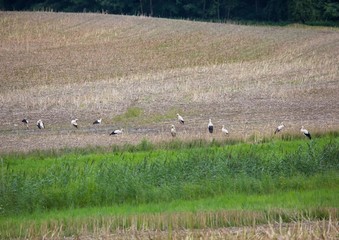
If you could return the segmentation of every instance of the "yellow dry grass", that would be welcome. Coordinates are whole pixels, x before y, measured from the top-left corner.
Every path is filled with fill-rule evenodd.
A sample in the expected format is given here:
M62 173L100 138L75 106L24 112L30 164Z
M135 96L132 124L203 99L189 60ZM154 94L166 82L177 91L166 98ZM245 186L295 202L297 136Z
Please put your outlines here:
M78 14L36 12L0 12L0 118L0 135L1 151L22 151L34 149L127 143L135 143L146 137L153 141L162 141L170 137L170 125L176 124L179 137L185 139L210 138L206 135L208 119L211 118L218 131L215 136L221 138L220 131L222 123L230 130L230 136L242 138L255 134L259 136L270 135L279 122L284 121L288 132L298 132L302 124L311 131L323 131L339 128L339 30L325 27L307 27L296 25L285 27L259 26L245 26L230 24L209 23L139 17L82 13ZM108 136L111 130L122 127L126 128L126 134L117 138ZM34 125L39 118L46 123L46 129L40 132ZM178 125L175 118L178 111L186 120L185 126ZM135 116L127 118L125 113L134 108L142 110ZM73 129L69 121L75 117L79 119L79 130ZM26 116L30 121L30 129L26 129L20 122ZM101 126L93 127L92 122L98 118L104 118Z
M261 239L265 240L274 239L337 239L339 234L338 223L335 219L312 221L306 219L295 221L289 223L277 222L271 222L267 224L257 225L254 223L248 226L238 227L208 228L210 227L188 228L180 226L164 226L165 229L152 229L142 226L136 226L137 221L130 228L113 229L111 224L115 221L113 220L106 222L101 219L97 219L89 223L84 223L79 227L72 229L73 226L66 226L59 222L52 222L48 224L42 224L41 228L42 234L37 233L36 225L32 224L27 230L25 228L26 236L18 239L65 239L69 240L74 239L82 239L86 240L97 239L236 239L240 240L245 239ZM71 229L76 233L71 236L67 236L67 230ZM180 222L180 218L175 220Z
M302 222L296 222L288 224L278 223L258 226L240 227L231 227L215 229L187 229L167 231L147 231L130 230L118 231L112 234L103 231L99 231L94 234L80 235L79 237L86 240L95 239L173 239L214 239L218 240L229 239L235 239L239 240L248 239L260 239L264 240L279 239L337 239L339 233L338 228L338 223L325 221L306 221ZM76 239L76 237L64 238L67 239Z

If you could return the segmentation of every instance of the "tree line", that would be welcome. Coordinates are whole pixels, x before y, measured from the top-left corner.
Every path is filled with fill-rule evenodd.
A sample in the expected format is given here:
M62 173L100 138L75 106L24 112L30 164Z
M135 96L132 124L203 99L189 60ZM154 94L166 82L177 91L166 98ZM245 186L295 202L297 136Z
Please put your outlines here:
M339 4L338 0L0 0L0 9L8 11L37 10L71 12L103 12L113 14L140 15L169 18L177 18L207 20L224 21L229 20L242 21L240 20L251 21L284 22L300 22L304 23L311 22L339 22Z

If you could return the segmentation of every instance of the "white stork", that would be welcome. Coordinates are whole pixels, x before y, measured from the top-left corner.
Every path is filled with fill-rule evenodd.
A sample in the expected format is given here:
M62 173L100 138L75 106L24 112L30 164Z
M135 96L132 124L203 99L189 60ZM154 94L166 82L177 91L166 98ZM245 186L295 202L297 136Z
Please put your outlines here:
M101 118L99 119L94 121L93 123L94 125L97 124L101 124L102 120Z
M175 137L176 135L176 130L174 125L171 125L171 133L172 137Z
M122 129L118 129L111 132L110 135L118 135L123 133L123 127Z
M211 121L211 119L209 119L208 128L209 132L212 133L213 133L213 125Z
M26 128L28 128L28 121L29 123L28 119L24 118L21 122L25 124Z
M222 133L226 135L229 133L228 131L224 126L223 124L222 127Z
M274 133L275 134L281 131L285 126L282 121L281 123L276 129Z
M44 124L40 118L37 122L37 127L40 129L44 129L45 128Z
M179 123L184 124L184 120L182 116L180 116L177 112L177 115Z
M71 119L71 123L74 127L78 128L78 122L77 124L78 119L73 119L72 121Z
M308 130L303 127L305 126L302 126L300 130L304 135L310 139L311 139L311 135L309 131Z

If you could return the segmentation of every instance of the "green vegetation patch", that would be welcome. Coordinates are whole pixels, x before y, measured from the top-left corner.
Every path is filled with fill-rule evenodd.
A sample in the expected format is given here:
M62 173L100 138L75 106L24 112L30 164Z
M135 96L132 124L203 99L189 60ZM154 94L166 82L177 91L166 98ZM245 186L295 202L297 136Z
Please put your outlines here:
M144 119L144 122L147 123L157 123L161 122L175 119L176 121L176 117L174 118L172 117L177 115L176 114L180 112L177 108L172 107L163 113L152 113L148 115L146 119Z
M163 231L183 229L205 229L240 226L251 226L281 221L288 222L296 222L303 219L314 220L331 219L335 222L339 215L336 209L338 205L337 200L339 196L339 191L328 188L317 190L295 191L281 192L270 194L226 194L219 196L187 201L183 200L176 200L168 203L130 204L116 204L109 207L101 207L73 209L58 211L51 211L47 213L37 212L33 214L0 218L0 234L4 239L23 238L45 235L63 226L62 231L58 232L63 236L70 236L80 234L92 233L99 230L103 231L107 234L122 229L131 229L145 231Z
M134 119L137 119L143 115L143 109L138 107L130 107L128 108L127 108L126 112L120 115L115 116L113 119L113 121L120 122L125 122L130 121Z
M236 142L230 144L214 141L210 142L200 141L184 142L176 141L163 145L154 145L146 140L135 146L85 149L66 149L62 151L36 151L26 154L9 154L0 156L0 238L9 238L41 236L61 225L64 226L61 235L66 236L77 234L80 229L93 232L101 228L110 229L134 229L164 230L180 228L213 228L267 223L270 219L274 221L297 221L301 219L338 219L339 169L339 139L336 133L316 137L311 141L291 138L267 141L259 144Z
M145 140L138 146L139 150L123 151L115 150L103 152L86 152L52 153L48 154L36 153L25 155L5 155L1 157L0 197L1 215L5 216L42 211L109 206L113 204L140 204L170 202L177 200L194 200L228 194L271 194L283 191L299 191L321 189L325 187L332 189L338 189L339 181L338 177L339 165L339 138L329 135L311 141L299 140L284 141L278 140L260 144L241 143L233 145L219 145L215 143L208 145L200 145L196 144L184 146L173 145L171 149L157 149Z

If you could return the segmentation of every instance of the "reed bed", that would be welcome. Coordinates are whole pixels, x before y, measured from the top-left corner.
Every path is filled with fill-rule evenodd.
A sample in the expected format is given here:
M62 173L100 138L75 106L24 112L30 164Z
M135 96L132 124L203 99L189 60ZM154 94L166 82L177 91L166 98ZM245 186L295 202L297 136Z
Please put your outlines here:
M292 135L283 139L265 140L260 143L204 141L182 142L175 141L161 145L155 145L145 140L136 145L115 146L108 148L67 149L51 151L35 151L27 154L21 153L2 154L0 165L0 215L0 233L2 238L43 238L47 239L74 238L102 238L134 236L139 239L151 236L162 239L168 233L169 238L192 237L224 237L234 233L236 237L260 236L267 238L277 236L293 236L299 231L302 236L311 236L311 232L302 232L301 227L306 222L311 222L313 237L322 234L331 237L335 233L335 223L330 222L338 217L336 199L338 186L339 146L337 133L329 133L308 141ZM179 201L186 201L186 209L173 206L184 206ZM116 211L108 210L111 206L115 206ZM236 231L230 231L231 227L237 227Z
M308 143L301 140L281 141L264 143L260 144L241 144L221 146L193 147L196 143L190 148L180 148L174 145L175 150L152 150L152 145L145 140L138 147L144 151L119 152L112 149L112 152L87 154L78 152L57 156L41 154L25 155L9 155L2 157L1 167L0 190L1 196L0 203L2 214L17 214L56 209L78 208L90 206L106 206L111 204L130 203L136 204L165 202L180 199L191 200L233 192L244 193L261 193L265 194L285 190L311 189L319 184L336 187L338 180L334 173L338 170L338 154L339 144L337 138L329 136ZM311 181L308 177L315 177Z

